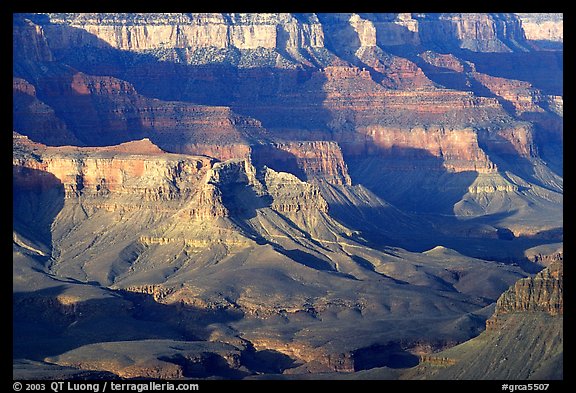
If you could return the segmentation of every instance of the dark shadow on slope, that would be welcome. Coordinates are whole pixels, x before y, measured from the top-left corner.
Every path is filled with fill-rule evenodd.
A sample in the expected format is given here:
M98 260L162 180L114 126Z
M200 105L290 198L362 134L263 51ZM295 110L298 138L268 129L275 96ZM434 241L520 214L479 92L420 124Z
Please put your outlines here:
M58 118L51 108L35 97L35 92L19 87L15 84L13 91L13 130L17 130L21 135L27 135L32 141L46 141L47 144L54 145L72 145L81 143L72 133L68 131L64 122ZM29 87L33 87L25 82L24 86Z
M563 176L563 118L554 112L550 107L549 101L542 101L537 104L547 111L543 113L532 112L521 114L520 118L530 122L534 125L533 132L533 140L537 147L539 156L547 162L548 166L553 172L559 176Z
M273 199L268 195L258 195L252 186L246 183L238 183L221 185L220 188L222 192L222 201L224 205L228 210L230 214L230 218L236 223L240 225L246 230L246 227L241 221L250 219L256 217L258 208L259 209L270 207Z
M22 358L41 361L47 357L56 356L81 346L95 343L115 341L131 341L151 339L166 339L195 341L207 340L211 332L210 323L225 323L241 319L244 315L241 311L218 309L203 309L179 303L171 305L162 304L155 301L151 295L119 291L103 290L112 296L85 300L69 305L62 303L58 297L66 292L67 286L62 285L30 292L17 292L13 294L13 359Z
M412 354L402 349L398 343L390 343L386 345L375 345L368 347L359 349L353 352L354 366L354 371L366 370L378 367L399 368L406 368L415 367L419 362L418 356Z
M462 50L455 54L460 58L473 62L476 66L477 71L483 73L493 76L525 81L529 82L536 88L541 90L544 94L559 95L563 95L563 52L545 51L516 52L510 53L490 53L474 52L467 50Z
M507 240L502 237L510 238L509 229L501 227L500 223L516 211L506 211L495 214L485 214L464 220L457 218L454 213L454 205L461 200L478 175L475 171L449 172L443 167L443 157L435 157L422 149L397 149L393 151L380 150L373 144L370 151L376 152L361 158L348 155L347 145L341 144L353 183L363 185L379 197L403 211L404 215L393 214L390 208L352 206L329 199L330 213L347 227L360 232L358 237L353 239L372 248L384 251L390 246L400 247L414 252L424 252L440 243L467 256L507 263L517 263L526 271L532 272L534 268L526 263L524 250L537 245L556 242L561 237L557 235L547 238L529 238L522 236ZM496 157L500 170L510 170L516 174L519 166L523 164L527 175L532 174L533 166L528 159L518 161L516 155L508 157L515 164L499 163L497 155L490 155Z
M288 151L280 149L270 143L266 145L256 145L252 147L252 152L251 157L253 165L257 168L262 168L263 166L267 166L277 172L287 172L292 174L302 181L307 181L308 179L305 172L299 163L298 158L292 153Z
M545 182L535 176L535 164L527 157L524 154L517 151L515 146L507 139L502 136L487 130L479 130L478 135L478 143L480 148L490 153L490 159L497 165L499 173L510 182L515 183L509 179L505 172L509 171L519 176L529 182L544 188L554 193L558 193L560 190L555 189ZM530 151L528 154L533 155L535 152Z
M352 64L358 64L359 60L356 56L356 51L361 47L361 43L358 34L348 21L352 15L351 13L318 13L317 16L323 27L325 39L325 46L339 57L347 61Z
M49 172L18 166L13 166L13 204L12 208L13 230L21 233L31 240L38 240L51 249L52 241L51 226L55 218L63 207L65 194L63 185L59 179Z
M486 53L457 48L436 48L428 46L399 45L389 46L382 45L383 49L397 56L404 57L418 65L430 79L446 87L461 90L471 90L466 88L466 82L464 74L436 67L426 62L418 55L431 48L439 53L449 53L463 62L464 72L472 71L465 61L474 63L476 71L492 76L524 81L531 83L534 88L539 89L545 94L558 95L563 95L563 51L538 51L503 53L492 52ZM482 96L492 97L493 94L479 86L475 86L475 93Z
M258 373L273 374L281 374L287 369L294 367L295 363L294 359L280 352L273 350L255 350L252 346L242 353L240 361L250 369Z
M454 215L453 207L468 191L468 187L472 184L478 175L475 171L452 172L445 169L443 157L433 155L427 150L418 148L406 147L380 148L375 142L371 142L370 153L361 158L346 156L346 145L342 147L353 183L363 185L382 199L407 212L428 213L433 212L437 214Z
M322 271L337 272L337 270L329 263L311 254L301 250L296 249L289 250L279 247L274 249L296 262L313 269Z
M470 65L466 63L459 58L455 57L456 61L462 63L463 71L457 71L448 68L438 67L428 62L421 57L425 49L421 47L410 46L405 45L386 48L396 55L407 59L417 65L431 81L446 88L461 91L468 91L473 92L476 96L496 99L508 114L514 118L516 115L516 110L513 103L497 95L481 83L467 74L473 70ZM460 49L458 49L447 53L460 53Z
M529 43L538 50L559 51L563 51L563 42L554 41L548 40L529 40Z
M234 380L241 379L251 374L250 372L240 370L232 368L223 356L212 352L202 352L200 356L193 359L187 357L179 354L170 356L161 356L157 359L181 366L183 370L183 377L188 378L202 378L217 377Z
M463 91L468 91L472 90L471 82L465 73L465 71L457 71L447 68L434 66L420 57L419 55L411 55L408 59L416 64L430 80L446 88Z
M349 13L318 13L317 16L322 25L324 30L325 44L326 48L333 52L340 58L355 66L368 71L372 79L377 83L381 83L386 77L383 73L375 69L364 61L357 55L357 51L363 47L358 33L350 23L349 20L353 14ZM365 16L368 14L361 14Z
M363 268L376 273L383 277L384 277L391 280L396 284L404 285L409 284L408 282L396 279L385 274L376 271L374 265L367 260L357 255L351 255L350 258L356 263Z

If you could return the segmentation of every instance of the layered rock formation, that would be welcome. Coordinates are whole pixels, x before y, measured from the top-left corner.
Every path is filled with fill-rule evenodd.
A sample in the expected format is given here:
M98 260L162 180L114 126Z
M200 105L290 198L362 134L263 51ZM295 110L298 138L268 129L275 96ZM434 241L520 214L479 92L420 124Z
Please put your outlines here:
M287 142L256 146L252 147L252 159L255 165L260 166L265 165L269 167L280 171L293 173L303 180L322 180L334 184L340 185L344 184L351 185L351 180L340 147L337 143L330 141L303 141L301 142Z
M528 278L520 280L511 288L500 296L496 304L496 308L495 313L487 325L491 327L497 323L498 318L506 314L518 312L543 312L553 315L563 315L563 264L561 260L553 263L532 278Z
M541 40L563 43L563 14L545 13L547 14L539 13L517 13L522 23L522 27L528 40Z
M111 143L123 142L116 137L120 131L127 138L148 137L167 151L210 155L219 159L244 158L250 153L247 146L263 138L334 139L341 145L345 155L367 155L379 144L368 136L384 125L387 142L384 150L393 145L401 158L403 150L424 149L437 158L440 150L448 168L489 170L494 167L476 147L434 146L416 139L412 129L442 129L493 128L492 124L505 123L504 128L517 128L496 99L438 88L412 60L383 52L380 48L388 46L385 39L378 39L389 31L406 29L419 37L404 44L432 45L432 39L476 51L511 50L503 42L518 50L523 38L516 17L480 14L403 15L311 15L263 14L256 17L248 14L230 15L203 14L175 15L50 14L45 21L40 16L28 17L43 26L32 30L33 22L18 25L18 40L36 43L44 61L55 57L82 68L129 78L137 84L139 93L130 85L111 78L90 77L80 72L69 76L70 81L50 78L40 96L52 97L50 90L69 89L71 96L48 102L64 115L79 139L92 144L108 135ZM312 70L271 74L247 70L242 73L206 67L177 69L164 62L154 69L138 58L128 59L115 49L149 53L160 49L196 51L207 47L231 50L270 50ZM519 112L543 110L535 103L549 100L539 96L527 85L475 72L473 76L502 98L513 103ZM141 94L151 91L165 98L199 102L219 102L251 117L238 116L221 108L192 106L145 99ZM99 51L118 62L106 70L88 59ZM87 106L81 107L82 119L65 109L72 101L84 100ZM106 107L125 108L97 118L86 115ZM256 56L251 67L282 67L280 63L262 63ZM73 48L93 54L81 61L69 51ZM151 78L157 80L158 90L149 88ZM236 81L226 86L221 83L223 77ZM336 181L346 183L345 175L336 175ZM335 176L328 171L322 175L332 180ZM463 62L453 62L460 73ZM330 55L319 58L320 48ZM278 36L286 33L287 45ZM342 64L338 56L354 65ZM211 64L217 63L216 57L210 56ZM532 147L524 146L519 149L527 152ZM486 26L473 31L470 26ZM26 35L41 35L34 40ZM270 136L260 125L272 131ZM436 137L425 134L424 140ZM310 92L302 98L300 91ZM350 128L360 132L350 134ZM311 110L319 113L310 117ZM298 164L290 170L301 169ZM111 95L117 89L119 96Z
M316 18L311 17L308 21L305 16L300 19L289 14L267 14L260 14L137 14L50 14L51 21L57 24L67 24L76 28L76 35L68 36L60 36L58 41L53 44L56 49L69 48L71 43L85 37L83 31L87 31L102 41L99 45L108 45L123 50L142 51L160 49L187 49L193 51L203 48L235 49L276 49L279 44L283 45L287 50L305 47L320 47L324 46L322 29ZM277 29L276 25L283 25L283 30Z
M42 142L62 145L70 142L91 145L101 145L115 144L148 136L169 150L193 153L197 150L201 153L203 144L222 145L221 158L230 158L224 146L238 144L246 140L246 133L259 132L260 124L256 120L243 118L232 113L229 108L199 106L184 103L166 102L147 98L137 93L131 84L111 77L89 76L79 72L67 75L43 79L36 89L24 80L18 78L14 80L14 98L23 104L14 106L15 116L19 119L15 125L17 129ZM65 124L42 102L38 102L37 95L41 95L44 100L49 103L56 113L64 114L66 120ZM27 117L42 124L27 124ZM74 135L70 136L69 126L74 130ZM213 156L219 156L218 151L214 151ZM188 133L189 129L195 129L194 133ZM40 128L44 134L38 134Z
M486 331L476 338L430 357L423 357L421 365L407 372L402 378L437 379L562 379L563 349L563 262L553 263L535 276L519 280L499 297L494 314L486 323ZM527 342L526 346L517 345L518 339Z
M15 149L21 154L16 154L13 160L14 166L51 173L59 180L64 188L67 198L83 195L93 197L105 196L109 194L118 195L137 195L147 201L168 200L191 194L195 190L195 185L211 166L213 161L207 158L200 157L187 160L178 160L175 155L170 156L146 139L136 142L128 142L114 147L96 148L66 147L54 148L31 142L26 138L16 136Z
M357 36L361 46L415 44L422 43L433 44L456 43L459 47L477 51L497 52L519 49L525 37L519 18L514 15L482 14L364 14L319 15L309 14L263 14L147 14L49 14L50 20L57 24L66 24L89 32L101 40L101 45L109 45L126 50L146 50L164 48L188 48L195 49L204 47L249 49L264 48L276 49L280 44L289 50L307 47L325 47L325 35L331 35L330 39L345 39L348 33ZM64 48L81 37L82 32L78 31L76 36L60 36L57 46ZM345 30L344 26L350 26L350 33ZM528 20L528 16L522 14L521 18ZM276 25L282 25L282 30L277 29Z

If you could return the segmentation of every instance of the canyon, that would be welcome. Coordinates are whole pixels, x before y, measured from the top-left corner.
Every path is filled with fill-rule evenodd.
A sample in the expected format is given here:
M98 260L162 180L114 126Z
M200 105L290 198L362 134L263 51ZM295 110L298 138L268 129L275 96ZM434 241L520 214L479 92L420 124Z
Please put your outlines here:
M241 379L359 378L406 379L561 379L563 294L563 84L562 15L554 14L174 14L29 13L13 15L13 271L14 378L35 379L66 377L187 379L192 378ZM530 344L542 350L532 363L522 366L515 360L491 373L465 371L479 362L490 364L528 349L510 336L515 333L530 336ZM507 343L499 353L487 349L495 339Z

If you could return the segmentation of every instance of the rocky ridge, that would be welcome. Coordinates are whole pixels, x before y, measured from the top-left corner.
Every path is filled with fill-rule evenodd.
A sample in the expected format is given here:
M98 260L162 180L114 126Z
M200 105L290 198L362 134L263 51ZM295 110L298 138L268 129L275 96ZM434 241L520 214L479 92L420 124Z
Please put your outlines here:
M480 379L562 379L563 335L562 329L563 321L563 262L553 263L533 277L520 279L499 297L494 314L486 323L486 331L472 340L436 354L422 358L422 364L406 373L402 379L443 379L447 378ZM527 341L531 345L519 348L514 343L518 340ZM520 350L522 354L530 352L531 356L517 358L514 353Z

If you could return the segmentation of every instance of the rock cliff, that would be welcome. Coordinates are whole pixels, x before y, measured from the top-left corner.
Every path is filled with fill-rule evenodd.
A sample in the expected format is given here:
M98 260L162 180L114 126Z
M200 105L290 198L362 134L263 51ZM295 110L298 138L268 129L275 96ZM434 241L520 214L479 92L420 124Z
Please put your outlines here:
M41 142L59 145L74 142L93 146L115 144L148 136L166 149L178 152L193 152L201 149L196 146L208 144L225 146L233 144L246 143L246 135L263 131L258 121L240 116L223 107L209 107L177 102L166 102L145 97L137 93L130 83L112 77L92 76L78 72L71 74L45 78L35 88L23 79L15 79L14 85L15 107L17 119L16 128ZM212 155L226 157L226 151L216 152ZM50 106L38 101L37 96L41 96ZM66 118L64 122L53 113L57 113ZM31 121L43 122L30 124Z
M563 265L561 260L553 263L533 277L520 279L499 297L494 314L486 323L486 331L469 341L431 356L423 357L420 365L403 375L402 379L537 379L545 380L563 378L562 366L563 362ZM520 340L527 344L520 346L516 343Z
M532 278L528 278L520 280L514 284L515 285L501 295L496 304L496 310L490 322L487 322L487 327L497 323L498 318L506 314L518 312L543 312L553 315L563 315L563 265L562 261L556 261Z
M530 84L475 71L473 63L428 50L420 57L438 68L464 73L502 100L481 94L444 88L430 78L417 59L400 52L391 55L382 49L403 45L469 49L476 52L523 51L525 41L518 17L513 15L487 14L294 14L50 14L46 15L15 15L15 36L22 45L32 45L49 71L41 72L30 58L17 57L15 94L33 96L30 89L17 87L32 79L36 96L57 114L49 132L39 135L40 141L62 134L62 141L74 137L86 144L112 144L147 137L166 151L206 155L220 159L245 158L263 140L291 139L302 148L313 139L334 140L339 144L345 156L364 156L380 150L402 159L406 151L421 150L439 158L449 170L493 171L496 167L487 157L491 154L477 146L477 130L490 129L489 135L508 134L505 129L520 128L502 105L510 103L519 115L525 112L541 113L544 105L555 108L557 100L541 93ZM300 177L306 172L315 173L337 183L350 184L342 164L334 164L329 152L319 160L279 157L291 150L285 143L275 155ZM35 136L34 125L25 124L27 118L39 119L47 111L38 105L29 105L19 118L17 131ZM531 136L514 136L514 149L524 155L537 154ZM208 62L201 67L194 54L208 49L222 52L226 59L221 64L214 53L207 55ZM51 70L48 60L59 60L79 68L79 72ZM277 60L268 62L259 51L267 51L293 65ZM243 63L228 56L235 51L253 63ZM107 65L89 60L96 56L111 58ZM444 129L442 142L431 142L438 137L433 129ZM176 63L184 63L196 67L177 68ZM167 52L173 52L190 59L175 58ZM94 71L101 75L108 73L116 77L93 76ZM483 146L504 146L489 142ZM147 54L133 57L129 53ZM82 59L76 53L87 53Z
M330 141L301 141L299 142L283 142L266 145L253 146L252 151L252 160L256 166L266 165L270 168L280 171L293 173L303 180L322 180L334 184L340 185L344 184L351 185L351 180L340 147L336 142Z
M545 14L541 13L517 13L522 23L522 27L525 33L526 38L530 40L547 41L563 43L563 15L559 14L549 13Z
M149 201L168 200L192 194L195 189L195 185L212 165L213 161L203 157L181 157L167 155L147 139L126 143L116 146L99 148L65 147L50 147L32 142L16 135L14 142L15 155L12 162L16 166L51 173L62 183L67 198L83 195L93 197L104 197L108 194L129 195L137 195Z

